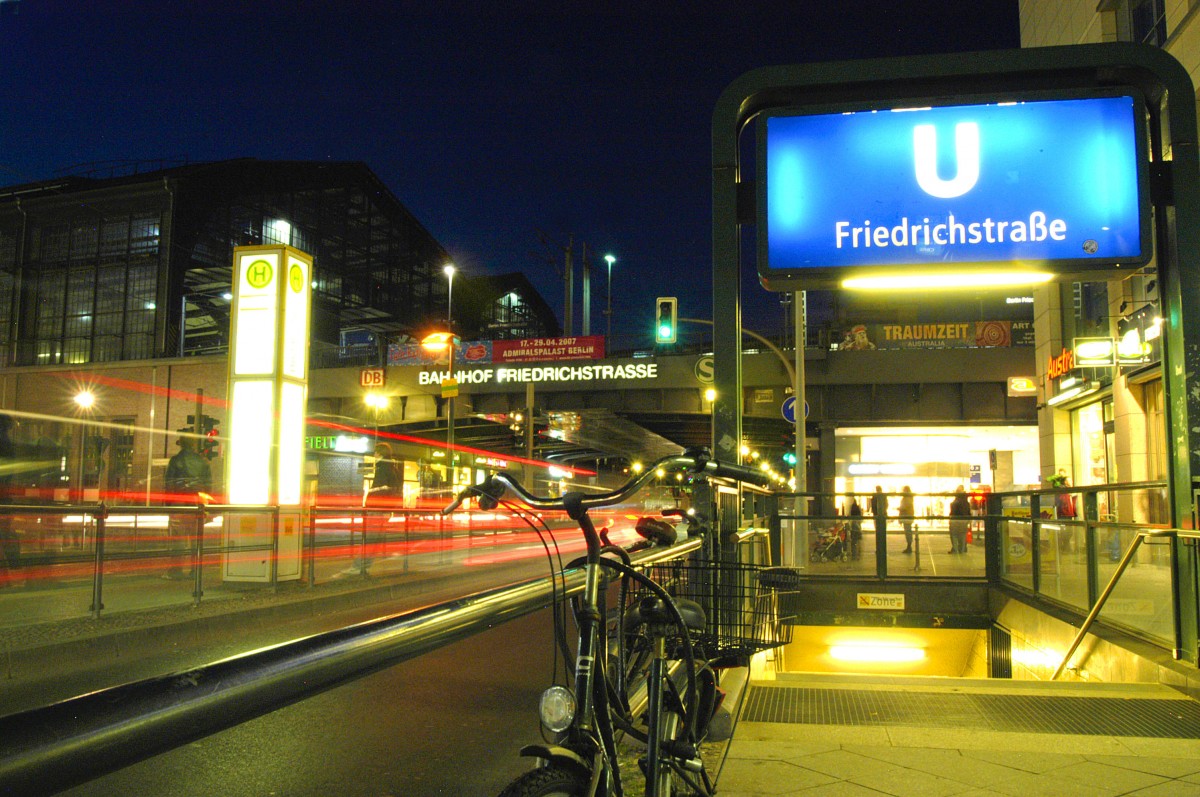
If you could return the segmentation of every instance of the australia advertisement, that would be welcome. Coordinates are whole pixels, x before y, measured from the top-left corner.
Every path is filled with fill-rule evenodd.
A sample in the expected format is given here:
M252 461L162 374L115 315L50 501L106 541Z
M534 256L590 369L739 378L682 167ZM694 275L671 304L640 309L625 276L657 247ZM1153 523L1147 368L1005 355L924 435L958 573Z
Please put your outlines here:
M837 346L837 350L910 349L980 348L991 347L1034 346L1033 321L938 321L898 324L858 324L845 331L842 342Z

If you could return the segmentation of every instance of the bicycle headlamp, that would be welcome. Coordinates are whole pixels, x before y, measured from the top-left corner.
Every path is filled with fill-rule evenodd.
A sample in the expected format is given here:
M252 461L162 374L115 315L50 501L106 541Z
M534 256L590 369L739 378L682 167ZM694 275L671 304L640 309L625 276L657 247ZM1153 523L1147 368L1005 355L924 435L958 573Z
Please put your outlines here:
M576 712L576 702L572 691L561 685L553 685L542 693L539 705L540 718L543 725L549 730L556 733L566 730L570 725Z

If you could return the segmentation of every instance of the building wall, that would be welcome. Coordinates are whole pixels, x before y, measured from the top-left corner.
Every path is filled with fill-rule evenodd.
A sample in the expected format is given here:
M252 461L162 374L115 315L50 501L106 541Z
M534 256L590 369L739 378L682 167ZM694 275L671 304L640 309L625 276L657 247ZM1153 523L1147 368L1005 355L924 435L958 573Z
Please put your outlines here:
M1019 7L1022 47L1035 47L1131 41L1137 37L1131 23L1130 10L1139 0L1021 0ZM1039 422L1043 471L1047 476L1065 466L1069 473L1072 454L1070 412L1045 406L1047 361L1072 343L1064 330L1071 326L1071 308L1057 285L1035 291L1035 303L1038 376L1044 393L1039 398ZM1163 469L1146 460L1152 456L1165 456L1165 452L1150 451L1148 424L1160 421L1146 416L1141 387L1131 388L1119 374L1113 384L1114 426L1118 454L1109 481L1134 481L1158 477ZM1161 45L1187 69L1195 83L1200 74L1200 16L1187 0L1158 0L1165 16L1165 40ZM1116 336L1116 318L1124 301L1134 294L1143 295L1139 276L1109 283L1111 335ZM1130 291L1130 282L1139 281L1138 289Z

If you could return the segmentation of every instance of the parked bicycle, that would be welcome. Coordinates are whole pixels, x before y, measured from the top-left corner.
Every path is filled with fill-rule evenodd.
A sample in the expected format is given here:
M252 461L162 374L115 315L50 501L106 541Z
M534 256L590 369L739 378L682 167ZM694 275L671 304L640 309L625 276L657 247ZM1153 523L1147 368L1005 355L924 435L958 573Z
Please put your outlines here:
M716 704L716 679L697 654L692 635L703 632L709 622L701 603L661 584L630 566L628 551L613 545L594 526L588 510L623 503L637 493L658 471L686 471L701 481L712 475L763 485L767 480L762 471L715 461L705 449L691 449L678 456L666 457L614 491L595 494L571 492L557 498L533 495L508 473L499 473L462 493L444 512L453 511L466 497L475 496L481 509L494 509L508 491L536 510L563 510L578 524L586 543L584 592L572 602L578 633L572 686L553 685L543 693L539 708L543 727L556 736L550 741L526 745L520 755L537 758L540 764L508 785L500 797L622 797L625 792L616 735L622 732L646 743L646 753L641 762L648 797L669 797L676 794L712 795L713 787L699 754L699 745ZM611 633L605 610L605 586L611 575L634 585L635 595L618 614L615 632ZM665 521L643 518L635 528L650 545L671 545L679 533ZM629 680L644 674L646 693L645 728L641 728L628 707ZM556 647L565 650L565 624L556 620ZM694 517L688 525L689 533L703 533L702 525Z

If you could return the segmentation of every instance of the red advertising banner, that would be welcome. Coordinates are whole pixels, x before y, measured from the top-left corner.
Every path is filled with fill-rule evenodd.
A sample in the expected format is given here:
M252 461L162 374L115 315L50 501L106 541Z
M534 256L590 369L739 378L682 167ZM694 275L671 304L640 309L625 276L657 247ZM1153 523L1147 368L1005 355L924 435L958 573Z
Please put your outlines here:
M491 342L492 362L496 364L591 359L603 359L605 355L605 336L582 336L576 337L510 340L497 340Z

